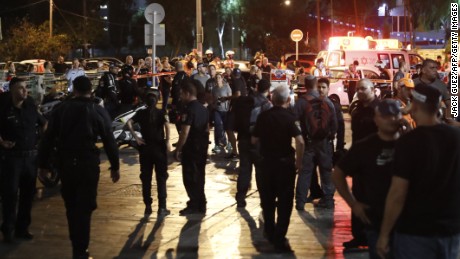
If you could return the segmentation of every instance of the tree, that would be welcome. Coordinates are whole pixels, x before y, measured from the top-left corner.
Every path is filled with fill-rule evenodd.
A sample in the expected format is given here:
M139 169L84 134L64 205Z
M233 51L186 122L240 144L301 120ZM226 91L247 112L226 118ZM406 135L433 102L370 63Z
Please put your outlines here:
M59 55L68 53L72 48L71 39L65 34L55 34L51 39L49 36L49 24L46 22L38 26L33 25L25 18L18 22L17 26L12 27L6 36L4 41L0 43L0 60L21 60L35 58L41 58L49 60L53 60Z

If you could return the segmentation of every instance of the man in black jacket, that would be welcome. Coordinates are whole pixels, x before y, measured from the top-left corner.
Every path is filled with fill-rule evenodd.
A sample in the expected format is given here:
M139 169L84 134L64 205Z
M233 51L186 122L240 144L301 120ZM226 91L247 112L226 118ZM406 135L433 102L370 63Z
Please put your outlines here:
M114 183L120 179L118 149L111 130L109 116L103 108L95 104L90 97L91 91L91 82L87 77L81 76L74 79L74 98L68 100L61 104L53 113L50 120L50 124L40 145L38 155L39 175L47 175L48 162L53 149L57 150L57 167L60 173L62 184L61 193L65 203L70 237L73 249L73 258L88 258L89 254L87 250L89 245L91 213L97 208L96 199L100 169L99 150L96 146L97 137L100 136L111 165L111 178Z
M13 242L13 233L14 229L16 237L28 239L32 239L33 235L29 232L28 228L31 222L31 215L32 203L35 193L36 175L36 143L37 141L36 126L39 125L44 129L46 122L42 116L37 112L37 108L32 98L27 96L26 80L18 78L13 78L10 82L10 92L1 94L0 97L0 155L1 186L3 222L1 227L4 237L4 242Z
M105 72L99 81L99 85L96 91L96 95L104 100L104 106L112 119L115 117L118 108L117 85L117 77L118 69L115 64L111 64L108 72Z

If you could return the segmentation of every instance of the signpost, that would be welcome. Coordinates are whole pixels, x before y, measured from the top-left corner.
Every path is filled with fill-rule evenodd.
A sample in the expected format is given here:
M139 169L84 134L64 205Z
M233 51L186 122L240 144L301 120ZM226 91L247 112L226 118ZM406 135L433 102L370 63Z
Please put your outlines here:
M157 42L159 46L160 45L164 45L164 25L158 24L164 19L165 15L164 9L161 5L156 3L151 3L145 10L144 15L146 19L150 24L145 24L145 43L151 43L147 39L150 35L150 25L152 30L151 32L152 38L151 36L152 52L152 73L155 73L154 69L155 67L156 48ZM163 37L163 39L160 38Z
M292 41L296 42L296 61L298 61L298 42L302 40L303 36L303 35L302 31L298 29L294 29L291 33L290 36Z

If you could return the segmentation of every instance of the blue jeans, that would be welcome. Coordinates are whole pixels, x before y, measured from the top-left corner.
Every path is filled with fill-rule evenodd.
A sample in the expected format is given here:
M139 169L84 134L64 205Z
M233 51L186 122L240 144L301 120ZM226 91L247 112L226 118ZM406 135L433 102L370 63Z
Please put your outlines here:
M460 254L460 234L449 236L421 236L398 233L396 233L394 240L394 254L395 258L408 259L416 258L427 259L457 259Z
M296 204L303 205L307 202L307 196L311 181L311 177L314 169L314 158L317 158L320 173L321 187L324 193L324 197L325 201L329 201L333 200L335 189L335 187L332 181L332 146L328 139L324 139L324 140L308 143L305 149L303 157L303 166L298 175L296 189Z
M225 111L220 111L214 110L213 115L214 113L214 125L215 129L214 134L214 141L216 145L222 144L223 145L227 145L227 140L225 134L224 123L226 122L227 116L227 112Z

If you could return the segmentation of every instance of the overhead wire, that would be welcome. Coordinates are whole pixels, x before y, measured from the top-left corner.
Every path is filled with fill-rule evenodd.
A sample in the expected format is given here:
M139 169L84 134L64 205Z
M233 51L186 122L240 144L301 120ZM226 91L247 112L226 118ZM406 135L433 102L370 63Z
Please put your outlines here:
M31 6L32 6L45 2L49 2L49 0L42 0L32 3L17 7L12 9L8 9L0 11L0 14L2 14L15 11L18 10L30 7Z

